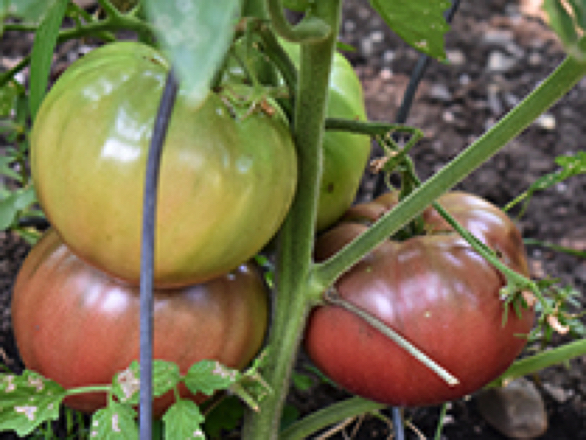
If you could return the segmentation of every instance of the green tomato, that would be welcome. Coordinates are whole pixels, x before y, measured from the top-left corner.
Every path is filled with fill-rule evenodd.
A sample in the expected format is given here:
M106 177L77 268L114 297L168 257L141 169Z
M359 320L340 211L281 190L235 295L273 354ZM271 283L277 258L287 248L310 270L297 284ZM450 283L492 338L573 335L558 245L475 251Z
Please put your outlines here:
M354 200L370 154L370 140L367 136L343 132L328 131L324 135L323 145L324 153L324 158L317 217L317 230L322 230L330 226L345 213ZM349 62L344 56L336 52L334 56L329 85L329 90L326 117L363 121L367 120L361 83ZM300 46L292 43L281 42L284 48L295 64L299 65L300 53Z
M32 173L39 200L49 220L65 242L80 258L133 285L139 281L143 196L147 153L160 98L168 70L168 63L156 50L136 42L118 42L95 50L71 66L50 91L42 105L33 127L31 154ZM228 103L227 98L211 92L199 108L190 108L180 90L173 112L162 155L157 206L155 284L159 287L171 287L201 282L232 270L260 250L277 231L289 209L296 188L297 168L294 146L287 122L275 104L274 111L256 111L246 115Z

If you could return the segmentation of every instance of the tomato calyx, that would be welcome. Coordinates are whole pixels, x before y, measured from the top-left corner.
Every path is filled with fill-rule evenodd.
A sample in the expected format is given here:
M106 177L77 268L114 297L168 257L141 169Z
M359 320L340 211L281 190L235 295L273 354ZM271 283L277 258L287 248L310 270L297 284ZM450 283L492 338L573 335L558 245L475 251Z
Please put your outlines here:
M444 368L428 356L409 341L375 316L357 306L341 297L334 286L324 292L324 300L327 304L340 307L360 318L379 331L386 337L394 342L401 347L431 370L451 387L460 384L459 380Z

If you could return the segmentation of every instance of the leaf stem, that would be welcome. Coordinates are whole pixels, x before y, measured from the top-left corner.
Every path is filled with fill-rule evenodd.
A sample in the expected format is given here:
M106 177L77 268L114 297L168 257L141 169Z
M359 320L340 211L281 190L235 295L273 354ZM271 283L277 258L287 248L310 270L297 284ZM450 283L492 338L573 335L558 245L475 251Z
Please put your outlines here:
M312 434L324 428L341 420L358 416L367 413L375 412L384 409L386 405L368 400L360 397L353 397L333 404L307 416L289 426L289 427L280 433L279 440L302 440L307 438Z
M488 388L499 386L508 381L537 372L548 367L565 362L573 358L586 355L586 339L580 339L549 350L540 352L532 356L524 358L515 362L496 380L485 387Z
M336 293L334 289L330 289L326 294L325 299L328 303L341 307L362 319L401 347L435 373L450 386L454 386L459 384L459 380L454 376L430 358L406 339L391 328L379 319L342 298Z
M398 205L375 223L363 234L329 259L316 265L312 275L316 284L331 286L339 276L351 267L383 240L396 232L403 226L418 215L436 199L451 188L495 154L505 145L566 93L586 74L586 63L567 57L555 71L517 106L480 138L466 149L451 162L416 189ZM582 46L586 46L586 37L582 39Z

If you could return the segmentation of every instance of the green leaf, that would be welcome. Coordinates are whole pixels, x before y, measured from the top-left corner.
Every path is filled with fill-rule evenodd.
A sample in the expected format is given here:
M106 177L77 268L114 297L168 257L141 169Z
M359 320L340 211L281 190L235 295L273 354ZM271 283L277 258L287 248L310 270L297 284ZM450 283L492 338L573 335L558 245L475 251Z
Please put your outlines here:
M140 376L140 369L138 361L133 361L128 368L115 376L113 380L112 392L121 402L125 403L138 404L139 400ZM153 396L157 397L162 395L176 387L181 378L178 365L171 362L160 360L153 360Z
M293 384L298 390L303 391L308 391L314 384L313 378L305 374L298 372L293 372L292 376L292 380Z
M20 182L21 178L20 174L11 168L11 164L14 163L14 156L7 156L3 157L0 157L0 175L2 175L10 178Z
M204 428L208 436L212 438L222 438L221 436L224 431L230 431L236 428L244 416L244 407L240 400L234 396L227 396L216 406L206 415Z
M0 432L14 430L21 437L28 435L45 422L58 419L60 405L66 394L65 389L55 382L47 379L33 371L25 370L22 375L6 374L0 375Z
M220 4L215 0L145 0L144 4L149 18L153 23L157 34L165 51L169 54L190 103L195 107L202 103L209 92L210 83L221 63L229 47L241 6L241 0L222 0Z
M169 408L163 417L163 421L165 425L165 440L179 440L190 439L205 440L206 436L201 428L201 424L204 420L204 417L195 403L189 400L179 400Z
M36 33L31 58L31 68L29 105L32 118L34 119L42 101L47 89L54 48L55 48L60 27L67 9L68 0L57 0L48 11L41 23Z
M184 380L190 391L195 394L201 392L207 395L212 395L215 391L227 389L240 378L240 372L226 367L221 364L218 361L204 360L193 365L189 370Z
M90 432L91 439L108 440L112 439L115 440L137 440L139 435L138 427L135 421L135 411L129 406L113 401L111 401L106 408L101 409L95 412L92 418Z
M10 117L16 105L16 101L18 93L18 90L16 86L13 82L9 82L0 88L0 118L6 118Z
M444 44L444 35L450 28L445 19L443 14L450 6L450 2L445 0L370 0L372 6L384 20L391 29L395 32L406 42L418 50L435 58L442 60L446 59Z
M7 196L3 197L0 201L0 230L5 230L11 227L19 213L24 210L37 201L35 192L33 186L29 185L28 187L10 191Z
M59 0L3 0L0 4L0 18L2 19L7 16L16 17L35 22L42 18L47 11Z

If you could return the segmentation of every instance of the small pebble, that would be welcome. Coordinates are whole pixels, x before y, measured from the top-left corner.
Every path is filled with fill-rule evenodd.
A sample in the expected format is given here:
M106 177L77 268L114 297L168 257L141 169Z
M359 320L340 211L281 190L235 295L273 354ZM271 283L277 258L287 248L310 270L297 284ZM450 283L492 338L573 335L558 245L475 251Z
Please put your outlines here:
M500 388L493 388L482 391L476 396L476 403L480 413L489 424L508 438L515 439L531 439L541 436L546 432L548 425L548 420L544 402L539 392L533 383L522 378L510 382L507 386Z

